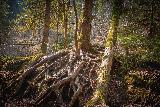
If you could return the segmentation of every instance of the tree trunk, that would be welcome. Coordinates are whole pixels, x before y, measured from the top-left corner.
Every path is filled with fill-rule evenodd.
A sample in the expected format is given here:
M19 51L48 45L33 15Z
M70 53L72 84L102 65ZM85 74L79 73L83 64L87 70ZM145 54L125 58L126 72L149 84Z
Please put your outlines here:
M58 6L59 2L57 2L57 13L56 11L57 21L56 30L57 34L56 43L56 47L55 47L57 52L58 48L59 38L59 4Z
M67 37L68 29L68 15L67 14L68 8L65 2L65 0L63 0L63 16L64 20L63 18L64 23L63 21L64 29L64 48L67 48L68 42L68 35Z
M47 51L47 47L49 32L50 18L50 13L51 5L51 1L49 0L45 0L46 2L45 16L44 23L44 27L43 36L41 48L43 54L44 52L44 55Z
M83 15L82 30L81 45L82 52L83 51L89 51L91 47L90 38L91 33L91 29L92 15L93 1L94 0L85 0L84 12Z
M116 40L115 40L117 37L116 32L117 34L117 28L119 23L119 19L122 11L121 12L123 0L113 0L112 3L113 8L112 9L112 15L111 19L110 26L107 38L106 39L105 50L104 55L102 61L101 68L98 73L98 81L97 81L98 83L97 88L94 94L94 97L87 103L89 106L93 105L98 102L99 104L100 102L103 106L107 105L105 103L105 98L106 92L108 85L108 84L110 77L110 73L112 65L113 53L113 48L115 44Z
M76 23L76 27L74 36L75 46L76 51L78 54L78 40L77 36L78 26L78 21L77 12L75 0L73 0L73 3L75 15Z

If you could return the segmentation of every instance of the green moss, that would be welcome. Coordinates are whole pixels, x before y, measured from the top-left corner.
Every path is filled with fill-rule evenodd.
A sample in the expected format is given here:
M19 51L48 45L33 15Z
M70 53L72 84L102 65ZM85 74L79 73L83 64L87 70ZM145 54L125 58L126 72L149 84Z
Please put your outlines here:
M23 67L24 66L25 66L31 63L37 59L38 58L42 56L42 54L39 54L35 55L26 57L22 57L16 56L18 57L14 56L1 56L0 59L3 63L2 68L0 69L7 71L18 71L22 69Z

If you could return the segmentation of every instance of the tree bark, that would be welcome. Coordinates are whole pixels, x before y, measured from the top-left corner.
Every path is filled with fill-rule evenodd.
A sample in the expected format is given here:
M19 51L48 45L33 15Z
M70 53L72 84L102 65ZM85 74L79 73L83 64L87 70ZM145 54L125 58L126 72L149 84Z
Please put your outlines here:
M68 29L68 17L67 13L68 9L67 4L66 5L65 0L63 0L63 18L64 32L64 48L67 48L68 42L68 35L67 37Z
M59 4L58 6L59 2L57 2L57 13L56 11L57 21L56 30L57 34L56 43L56 52L58 50L58 46L59 38L59 11L60 13L59 8Z
M44 52L44 55L47 51L47 47L49 34L49 30L50 20L50 15L51 5L51 1L49 0L45 0L46 2L45 14L44 23L44 27L43 36L41 48L43 54Z
M82 30L81 45L82 52L83 51L89 51L91 47L90 38L91 33L91 29L92 15L93 1L94 0L85 0L84 12L83 15Z
M73 3L75 15L76 23L76 27L74 36L75 46L76 52L78 52L78 40L77 36L78 26L78 21L77 12L75 0L73 0Z

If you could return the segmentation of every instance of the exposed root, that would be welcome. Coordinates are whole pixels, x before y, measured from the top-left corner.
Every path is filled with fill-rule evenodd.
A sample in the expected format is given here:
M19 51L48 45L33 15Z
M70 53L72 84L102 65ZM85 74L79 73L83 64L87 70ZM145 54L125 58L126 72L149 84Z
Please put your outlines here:
M16 78L16 80L11 82L7 87L8 91L11 91L11 94L8 96L9 100L14 99L17 97L24 98L29 98L33 100L31 101L30 101L29 105L36 106L44 106L49 105L63 107L84 106L87 101L93 93L92 93L96 86L96 82L97 74L96 70L100 68L98 67L101 59L99 59L94 55L89 54L78 56L73 52L69 53L69 51L64 51L56 54L55 55L45 56L37 60L33 63L29 65L27 69L23 70L23 71L20 76Z

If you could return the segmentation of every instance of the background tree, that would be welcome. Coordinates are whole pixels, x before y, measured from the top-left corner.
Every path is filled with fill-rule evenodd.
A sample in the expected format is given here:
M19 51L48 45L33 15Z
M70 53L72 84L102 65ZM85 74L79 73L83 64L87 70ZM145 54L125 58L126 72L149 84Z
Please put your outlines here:
M85 0L84 6L83 17L83 21L81 26L82 28L82 33L81 42L81 46L80 46L83 51L89 51L91 48L90 38L91 34L91 23L93 18L92 15L93 4L93 0Z
M68 7L69 1L63 0L62 4L63 2L62 7L63 5L63 19L64 33L64 48L66 48L68 44L68 12L67 14L68 10Z
M77 35L78 31L77 33L78 29L78 21L77 8L75 1L76 0L73 0L73 3L75 15L76 24L75 27L76 25L74 37L75 47L75 48L78 53L78 39Z
M48 38L49 34L50 24L50 17L51 5L51 1L50 0L46 0L46 8L45 13L44 26L43 36L41 48L42 49L42 53L46 53L47 51Z

